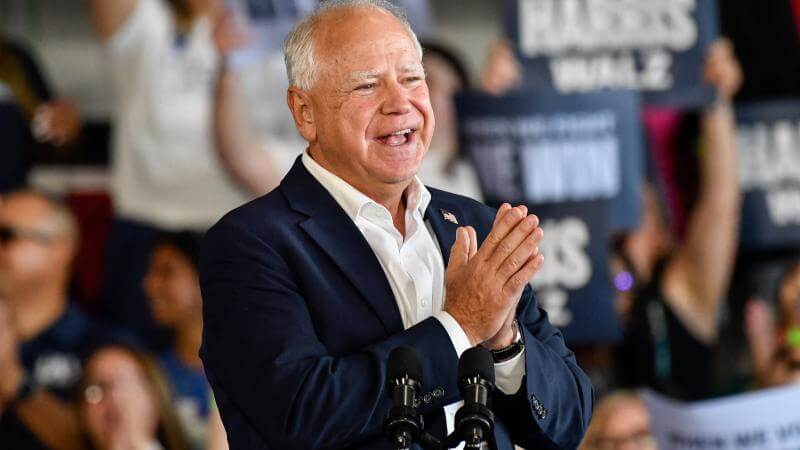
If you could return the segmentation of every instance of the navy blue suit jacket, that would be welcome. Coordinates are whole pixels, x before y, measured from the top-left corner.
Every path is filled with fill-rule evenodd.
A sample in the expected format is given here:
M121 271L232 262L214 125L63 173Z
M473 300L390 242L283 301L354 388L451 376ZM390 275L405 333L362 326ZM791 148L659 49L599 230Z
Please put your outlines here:
M201 353L205 370L216 397L232 450L246 449L391 448L382 433L382 422L392 402L384 387L387 356L396 346L413 346L423 358L425 391L443 390L443 394L420 406L430 431L444 435L443 406L461 399L457 386L457 355L445 328L433 317L405 330L393 293L379 262L359 230L328 192L309 174L299 159L276 190L227 214L207 233L200 268L204 310L204 335ZM529 449L576 449L590 420L593 400L591 386L558 332L539 308L529 288L525 290L517 312L526 348L526 378L517 395L493 394L493 408L497 416L496 447L512 449L512 441ZM431 223L447 263L458 225L444 220L441 210L453 212L460 225L473 225L481 242L492 228L494 210L467 198L430 188L432 199L424 217Z

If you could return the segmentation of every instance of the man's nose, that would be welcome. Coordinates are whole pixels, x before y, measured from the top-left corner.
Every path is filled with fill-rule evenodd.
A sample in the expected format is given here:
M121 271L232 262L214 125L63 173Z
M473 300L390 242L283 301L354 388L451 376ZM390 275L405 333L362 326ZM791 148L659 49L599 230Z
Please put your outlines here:
M411 110L411 104L409 98L409 92L402 84L396 81L392 81L386 85L385 97L382 106L382 113L387 115L394 114L408 114Z

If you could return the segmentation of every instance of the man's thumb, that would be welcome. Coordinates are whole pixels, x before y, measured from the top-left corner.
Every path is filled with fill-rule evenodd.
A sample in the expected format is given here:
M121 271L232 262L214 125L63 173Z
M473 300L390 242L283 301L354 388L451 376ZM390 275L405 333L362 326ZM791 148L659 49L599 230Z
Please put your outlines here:
M449 260L448 268L458 268L463 266L468 262L469 256L469 236L467 230L463 227L459 227L456 231L456 239L451 249Z

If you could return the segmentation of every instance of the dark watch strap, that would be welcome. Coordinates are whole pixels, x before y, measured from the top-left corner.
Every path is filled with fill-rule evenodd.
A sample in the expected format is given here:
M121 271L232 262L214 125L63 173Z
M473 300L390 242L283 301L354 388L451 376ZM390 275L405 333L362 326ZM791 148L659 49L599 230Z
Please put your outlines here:
M492 355L495 363L501 363L512 359L522 353L524 349L524 344L521 339L516 341L510 345L501 349L495 350L491 350Z

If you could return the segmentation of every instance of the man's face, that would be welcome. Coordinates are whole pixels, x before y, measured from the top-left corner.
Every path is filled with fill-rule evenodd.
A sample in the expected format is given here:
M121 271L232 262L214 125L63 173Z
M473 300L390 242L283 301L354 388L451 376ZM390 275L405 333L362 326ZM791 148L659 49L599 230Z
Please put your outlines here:
M402 24L389 14L373 9L359 8L332 12L317 33L315 54L319 62L319 71L314 85L308 94L313 120L312 133L303 133L309 141L312 156L325 167L364 192L382 191L393 185L406 185L415 174L433 136L434 120L424 73L416 47Z
M67 246L62 236L50 227L49 219L51 215L50 207L45 201L37 197L23 193L12 195L0 203L0 297L12 298L19 293L52 282L60 270L65 270Z

